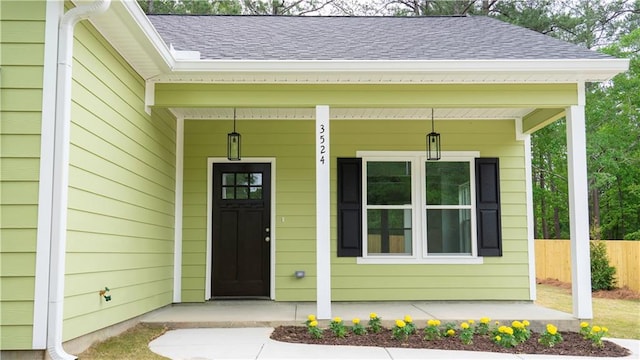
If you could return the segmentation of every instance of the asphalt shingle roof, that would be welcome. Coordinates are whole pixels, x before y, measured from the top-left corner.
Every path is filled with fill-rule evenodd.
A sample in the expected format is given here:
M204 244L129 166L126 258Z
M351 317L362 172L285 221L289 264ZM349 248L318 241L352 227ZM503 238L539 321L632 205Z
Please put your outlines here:
M476 16L452 17L301 17L279 16L209 16L187 15L148 15L150 20L166 43L174 45L175 50L200 51L202 59L242 60L477 60L502 59L607 59L611 57L542 34L488 17Z

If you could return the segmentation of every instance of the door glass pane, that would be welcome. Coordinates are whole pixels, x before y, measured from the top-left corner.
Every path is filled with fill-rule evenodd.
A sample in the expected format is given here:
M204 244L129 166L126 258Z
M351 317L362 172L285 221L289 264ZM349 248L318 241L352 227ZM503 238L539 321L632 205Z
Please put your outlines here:
M249 197L248 187L236 187L236 199L248 199Z
M426 162L426 195L427 205L471 205L470 192L470 175L469 162Z
M251 173L250 184L253 185L262 185L262 173Z
M367 162L367 205L400 205L411 204L411 162Z
M248 185L249 183L249 174L245 173L237 173L236 176L236 185Z
M235 198L234 193L234 187L223 187L222 190L222 198L225 199L233 199Z
M458 255L462 254L471 255L472 250L471 245L471 209L455 209L437 210L426 210L427 222L427 246L429 254L454 254Z
M222 185L234 185L235 183L235 174L233 173L223 173L222 176Z
M396 255L412 255L412 228L411 217L412 211L409 209L368 209L367 214L368 239L367 246L367 251L369 255L391 254Z
M250 199L255 199L257 200L262 199L262 187L250 187Z

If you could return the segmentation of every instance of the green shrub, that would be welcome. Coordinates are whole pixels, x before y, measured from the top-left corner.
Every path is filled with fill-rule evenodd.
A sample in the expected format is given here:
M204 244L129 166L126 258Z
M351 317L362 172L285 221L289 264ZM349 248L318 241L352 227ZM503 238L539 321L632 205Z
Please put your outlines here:
M607 257L606 244L602 241L591 241L590 244L591 270L591 277L592 291L603 290L610 290L614 288L616 283L615 275L616 271L615 267L609 265L609 261Z

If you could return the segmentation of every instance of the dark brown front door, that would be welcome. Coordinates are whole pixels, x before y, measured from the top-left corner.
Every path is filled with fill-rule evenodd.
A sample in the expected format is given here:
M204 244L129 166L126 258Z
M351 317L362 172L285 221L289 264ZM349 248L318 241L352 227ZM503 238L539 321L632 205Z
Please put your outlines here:
M213 261L212 292L213 297L264 297L270 295L270 164L242 163L223 164L214 164L213 169L212 250Z

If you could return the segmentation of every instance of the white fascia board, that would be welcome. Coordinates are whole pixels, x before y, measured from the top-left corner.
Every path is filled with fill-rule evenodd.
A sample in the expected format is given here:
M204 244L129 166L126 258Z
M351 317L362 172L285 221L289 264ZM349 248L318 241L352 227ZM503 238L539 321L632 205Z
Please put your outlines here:
M470 80L469 75L476 75L487 83L486 75L495 76L498 83L502 77L508 77L516 74L536 76L542 75L551 80L547 82L553 82L553 78L557 76L564 83L568 77L580 81L605 81L628 69L629 59L584 59L562 60L551 59L521 60L504 59L506 60L352 60L214 60L176 61L170 74L165 74L168 80L172 74L190 74L192 78L198 75L204 76L208 73L223 74L245 74L252 76L259 74L281 75L331 73L346 76L350 74L357 75L364 73L391 74L439 74L460 75L466 82ZM160 75L155 81L162 82L164 77Z

